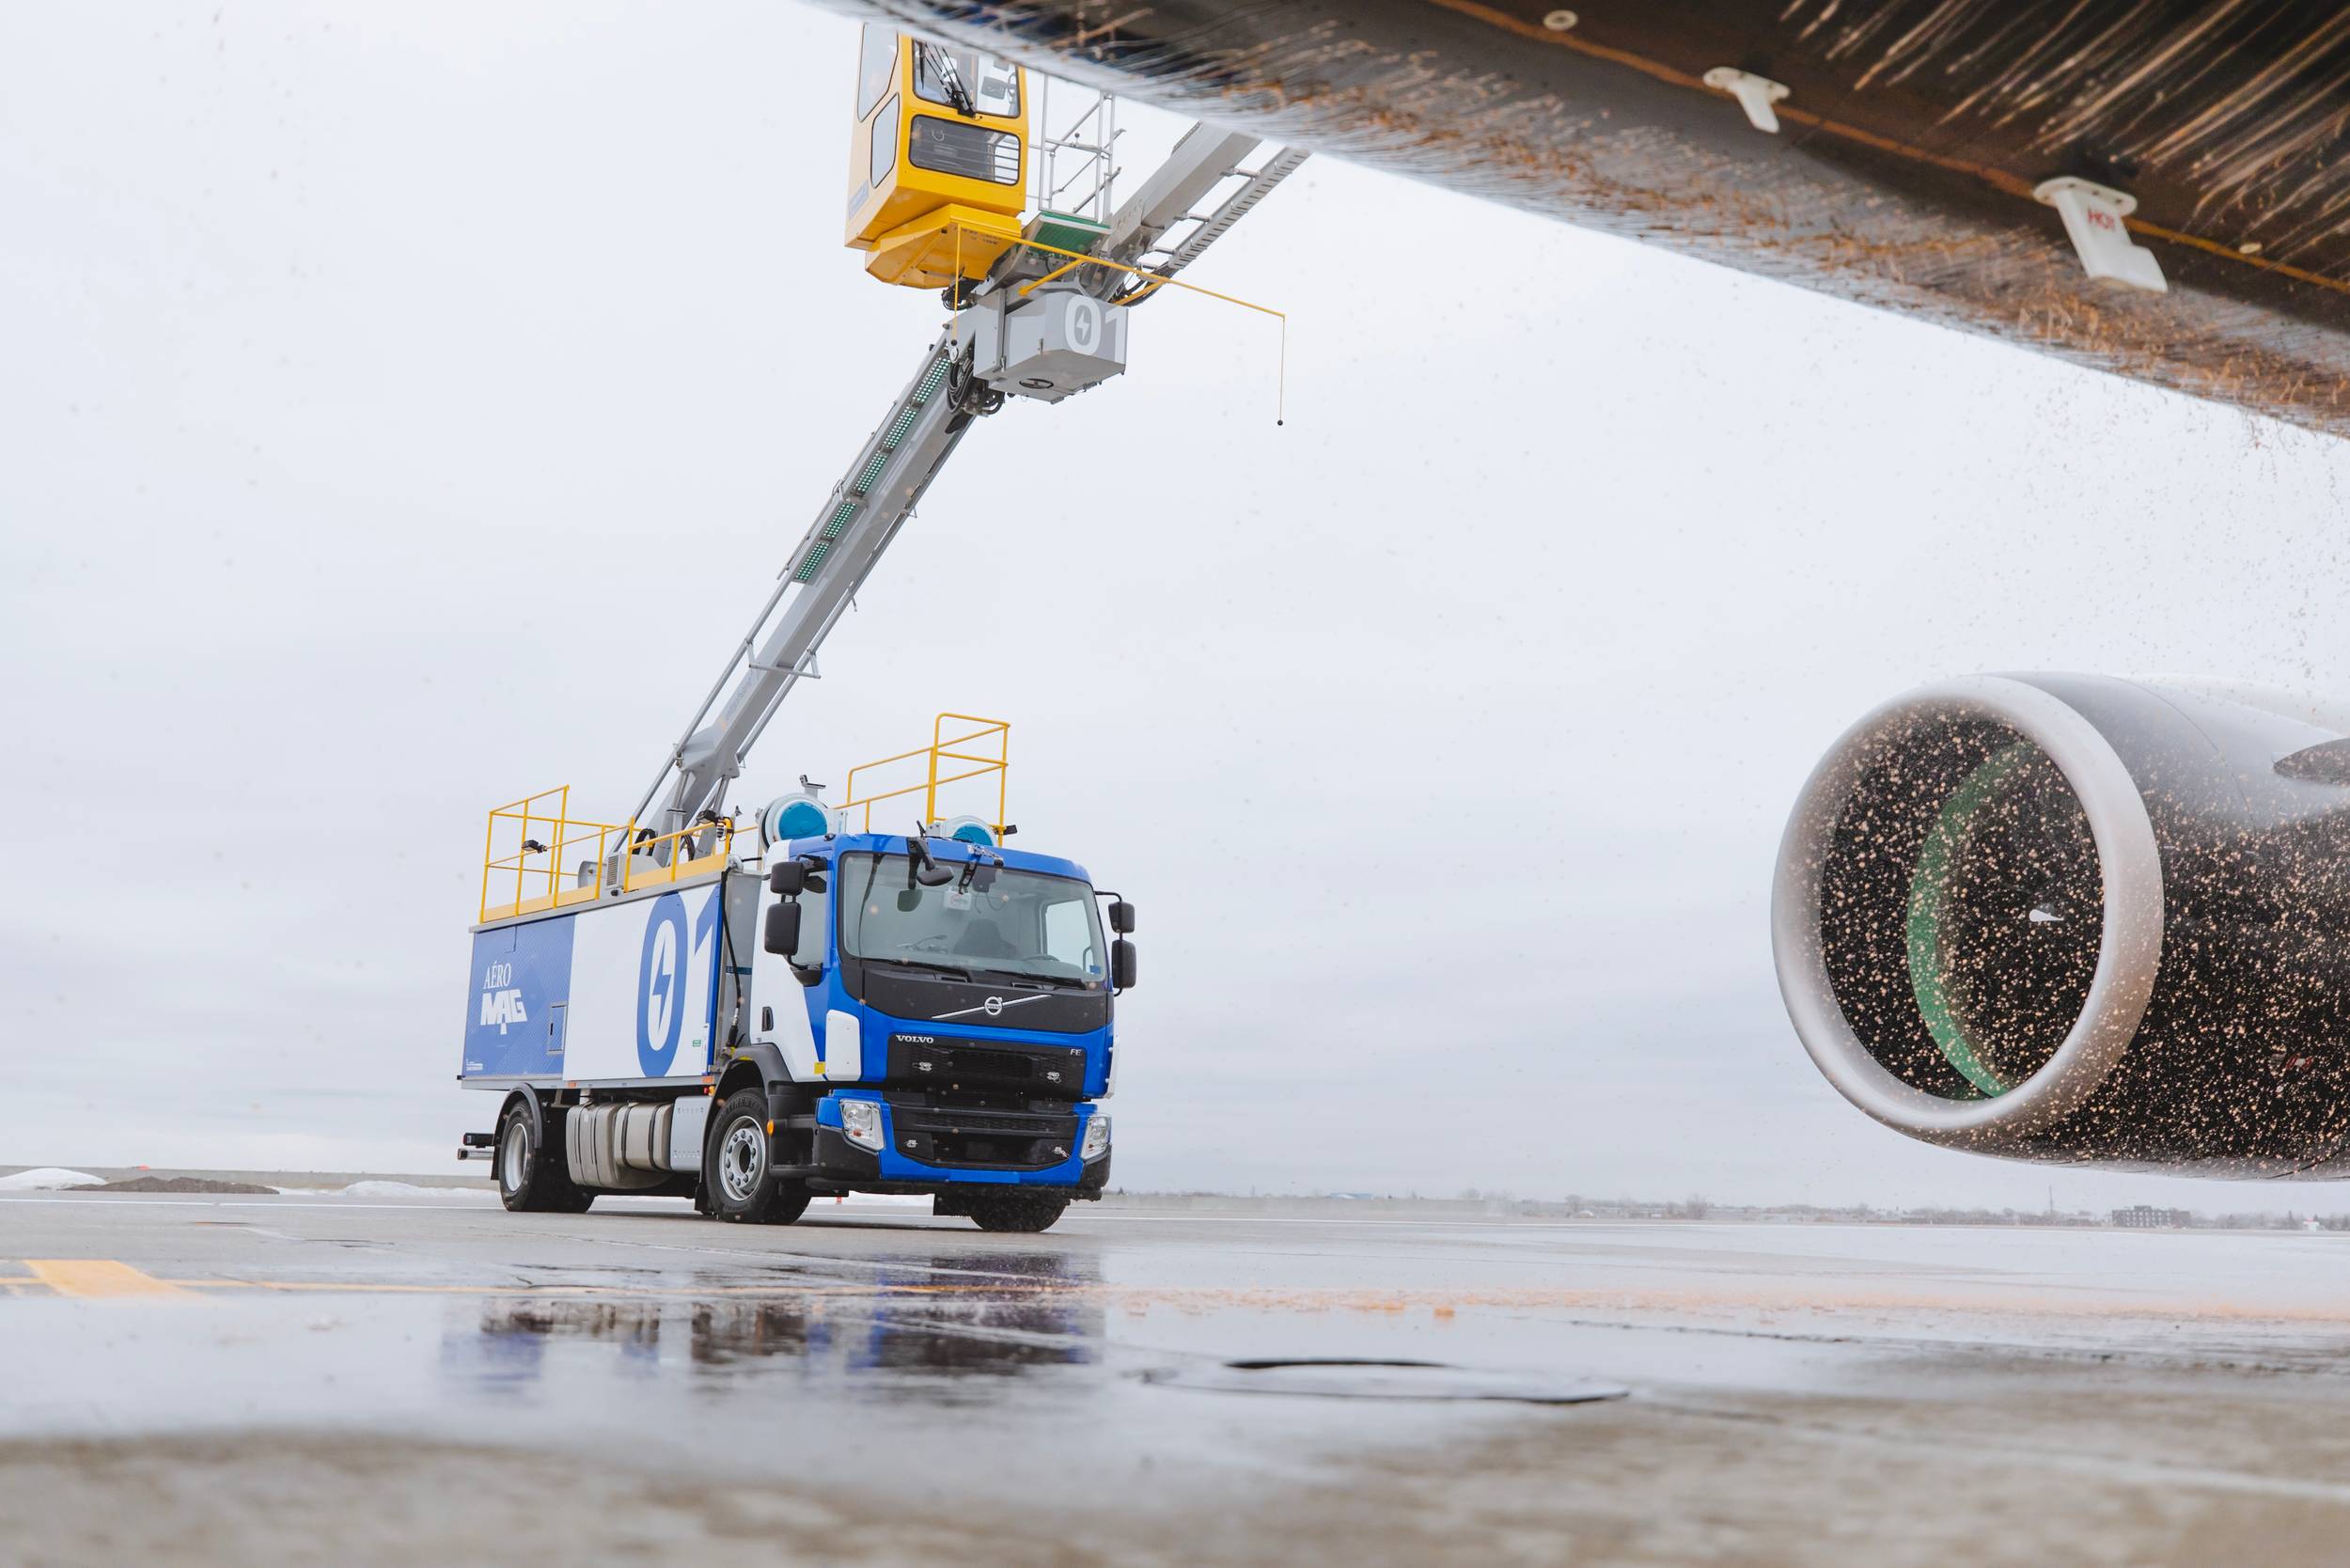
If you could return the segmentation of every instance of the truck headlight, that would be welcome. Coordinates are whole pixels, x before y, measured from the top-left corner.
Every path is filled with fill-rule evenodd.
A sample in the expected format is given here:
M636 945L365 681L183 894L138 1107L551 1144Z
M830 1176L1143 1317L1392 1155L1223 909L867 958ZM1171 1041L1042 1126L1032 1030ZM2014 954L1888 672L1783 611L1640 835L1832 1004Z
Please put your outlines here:
M1111 1135L1111 1120L1108 1115L1097 1113L1088 1120L1080 1151L1080 1160L1091 1160L1107 1152L1110 1146Z
M854 1145L873 1152L881 1151L885 1140L882 1122L882 1108L879 1103L868 1100L845 1100L840 1103L841 1126L847 1140Z

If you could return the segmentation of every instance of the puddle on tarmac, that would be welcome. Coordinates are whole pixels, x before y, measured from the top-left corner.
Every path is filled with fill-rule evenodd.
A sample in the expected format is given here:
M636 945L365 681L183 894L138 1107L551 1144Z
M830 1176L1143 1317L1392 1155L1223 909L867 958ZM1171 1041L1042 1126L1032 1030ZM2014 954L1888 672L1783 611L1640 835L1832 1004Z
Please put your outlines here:
M1493 1401L1542 1404L1572 1404L1619 1400L1630 1393L1625 1386L1548 1372L1463 1367L1427 1360L1306 1359L1247 1360L1149 1371L1142 1375L1144 1382L1163 1387L1211 1391L1385 1400Z
M725 1294L670 1298L488 1297L449 1307L442 1335L440 1371L444 1380L492 1394L512 1395L548 1379L595 1375L589 1357L602 1357L610 1375L670 1376L730 1395L767 1373L801 1386L873 1377L901 1394L959 1402L961 1380L1092 1366L1101 1359L1105 1323L1092 1269L1062 1255L991 1255L958 1265L940 1259L919 1269L881 1268L790 1295ZM942 1286L946 1270L978 1281Z

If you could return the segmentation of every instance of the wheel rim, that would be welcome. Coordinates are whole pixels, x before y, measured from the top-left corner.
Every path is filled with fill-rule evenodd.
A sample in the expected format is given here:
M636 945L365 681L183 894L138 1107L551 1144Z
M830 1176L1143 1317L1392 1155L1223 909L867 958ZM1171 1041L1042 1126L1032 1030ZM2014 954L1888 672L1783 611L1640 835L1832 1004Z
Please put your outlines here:
M729 1128L721 1146L718 1162L720 1182L728 1199L738 1203L746 1203L756 1197L764 1175L767 1156L764 1130L756 1121L741 1120Z
M528 1139L526 1123L519 1116L509 1121L501 1149L500 1175L508 1192L519 1192L525 1184L528 1168Z

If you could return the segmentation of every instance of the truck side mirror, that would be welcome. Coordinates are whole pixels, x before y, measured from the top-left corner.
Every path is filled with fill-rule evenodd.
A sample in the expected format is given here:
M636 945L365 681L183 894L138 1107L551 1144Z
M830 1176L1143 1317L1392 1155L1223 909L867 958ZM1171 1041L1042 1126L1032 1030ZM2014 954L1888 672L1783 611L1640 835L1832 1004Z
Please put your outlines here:
M779 902L770 907L765 917L762 947L769 953L789 959L798 949L801 932L802 909L796 902Z
M1111 944L1111 980L1113 987L1120 991L1132 989L1136 985L1136 949L1133 944L1121 937Z
M806 887L808 870L806 863L796 858L781 861L770 869L768 882L770 891L783 898L794 898Z
M1113 933L1122 935L1132 933L1136 928L1135 907L1129 902L1122 901L1114 901L1108 906L1108 919Z

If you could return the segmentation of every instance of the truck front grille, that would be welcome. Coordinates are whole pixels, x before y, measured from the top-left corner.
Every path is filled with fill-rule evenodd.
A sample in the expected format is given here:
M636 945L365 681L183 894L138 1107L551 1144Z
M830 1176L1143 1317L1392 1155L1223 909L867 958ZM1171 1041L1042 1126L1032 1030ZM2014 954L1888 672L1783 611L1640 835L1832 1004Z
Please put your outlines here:
M901 1032L892 1035L887 1046L886 1073L889 1082L922 1087L944 1094L993 1086L1016 1087L1019 1091L1069 1100L1083 1096L1088 1068L1083 1047L984 1042L964 1037Z
M948 1167L1010 1169L1039 1169L1065 1163L1078 1148L1079 1121L1074 1116L1022 1115L892 1104L892 1145L901 1155L924 1163Z

